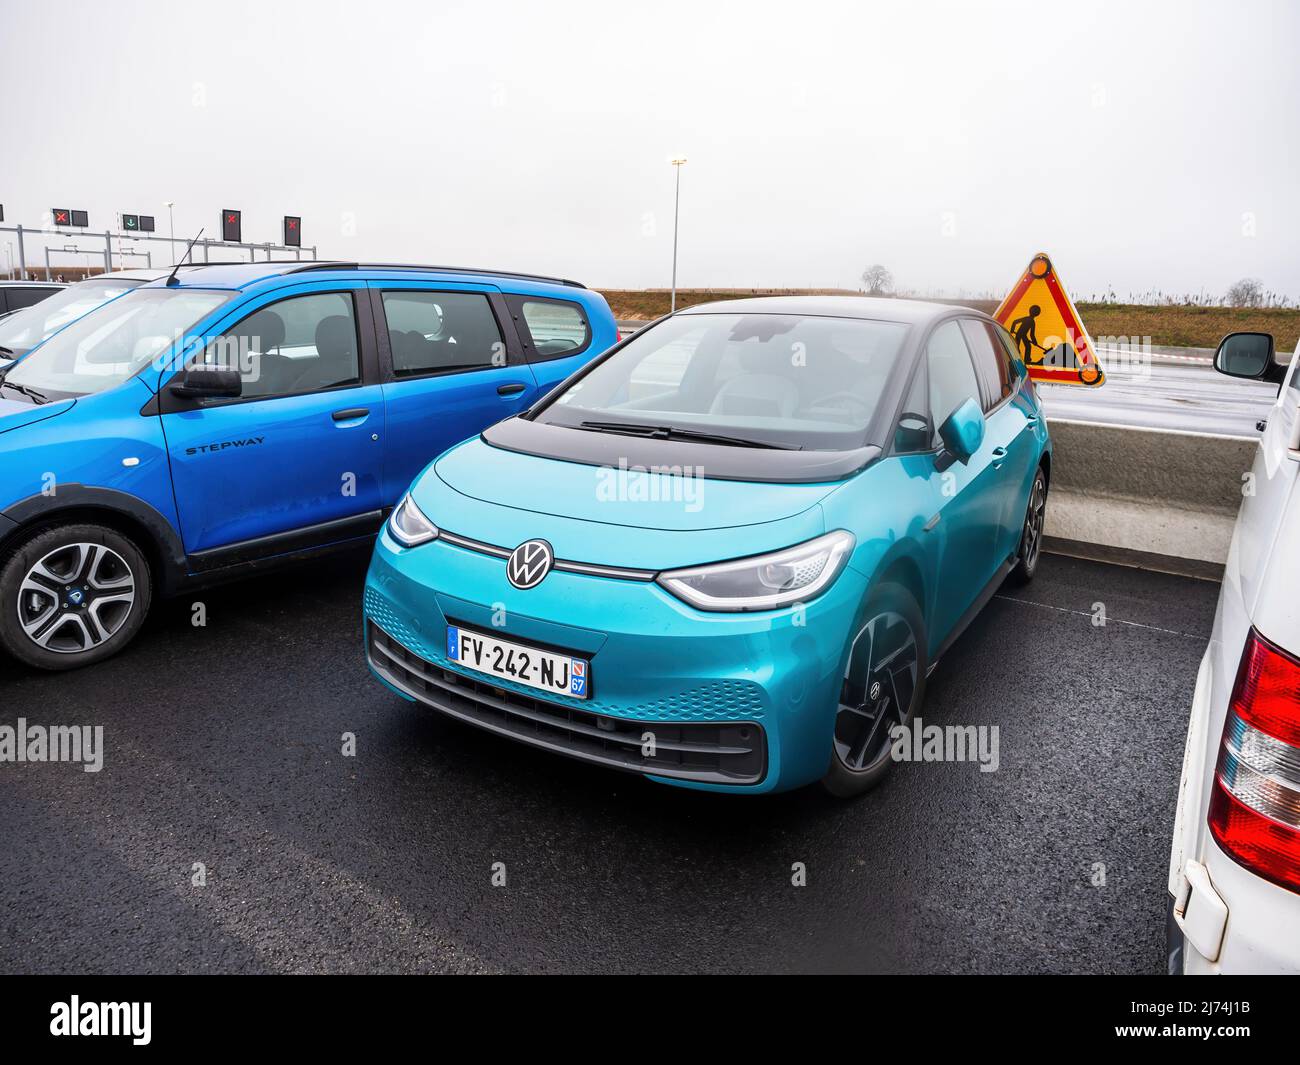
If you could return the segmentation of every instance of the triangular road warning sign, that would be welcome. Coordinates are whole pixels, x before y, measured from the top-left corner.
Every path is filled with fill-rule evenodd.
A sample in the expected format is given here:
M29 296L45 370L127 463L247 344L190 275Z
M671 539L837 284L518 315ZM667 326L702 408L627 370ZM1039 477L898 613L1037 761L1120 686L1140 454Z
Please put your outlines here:
M1034 257L993 316L1010 332L1034 380L1060 384L1098 386L1104 383L1105 376L1092 342L1049 257L1041 252Z

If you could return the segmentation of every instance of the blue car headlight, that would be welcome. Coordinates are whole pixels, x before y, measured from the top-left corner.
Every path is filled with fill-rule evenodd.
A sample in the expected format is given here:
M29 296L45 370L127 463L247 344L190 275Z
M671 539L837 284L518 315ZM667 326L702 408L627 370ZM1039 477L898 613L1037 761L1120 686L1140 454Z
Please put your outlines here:
M810 600L828 588L844 567L856 541L848 531L837 530L796 546L773 553L725 562L664 572L657 579L659 584L672 594L701 610L718 611L757 611L774 609Z
M413 547L436 539L439 534L438 528L422 513L408 493L399 503L390 517L388 525L390 534L401 544L406 547Z

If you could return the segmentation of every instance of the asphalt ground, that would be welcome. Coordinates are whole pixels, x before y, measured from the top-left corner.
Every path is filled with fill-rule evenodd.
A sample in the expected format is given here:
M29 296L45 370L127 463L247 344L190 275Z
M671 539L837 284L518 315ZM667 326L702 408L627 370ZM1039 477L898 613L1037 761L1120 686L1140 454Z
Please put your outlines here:
M0 972L872 971L1161 973L1164 966L1164 882L1186 718L1217 595L1216 584L1046 555L1033 585L998 596L937 668L922 715L927 723L999 726L999 769L983 774L974 762L900 764L882 788L854 803L837 802L815 789L752 799L679 790L549 755L449 720L391 694L368 675L362 649L359 599L366 558L348 556L202 594L208 625L194 628L191 599L161 604L127 653L85 671L45 676L0 659L0 723L103 725L104 766L97 774L70 764L0 762ZM343 733L356 735L356 755L342 756ZM795 862L806 869L806 887L792 884Z

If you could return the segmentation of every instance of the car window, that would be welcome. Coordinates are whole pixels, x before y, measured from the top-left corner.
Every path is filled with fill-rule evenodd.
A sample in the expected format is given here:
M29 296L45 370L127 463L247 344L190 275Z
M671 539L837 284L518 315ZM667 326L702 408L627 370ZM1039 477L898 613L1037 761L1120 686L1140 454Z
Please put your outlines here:
M1010 382L1010 387L1013 392L1019 387L1019 383L1026 371L1019 351L1013 339L1008 331L997 322L987 324L999 348L1000 358L1005 362Z
M1009 364L1000 342L990 324L976 319L961 319L961 327L973 358L985 382L986 390L984 407L987 411L1012 394L1012 378Z
M632 366L628 376L628 395L630 400L642 400L658 394L670 393L681 388L683 379L693 355L707 330L707 323L702 323L672 341L654 349Z
M26 351L47 338L60 328L109 301L139 286L141 282L136 280L111 279L86 281L74 284L0 321L0 346L16 352Z
M961 328L956 320L941 324L931 336L927 345L930 406L935 435L931 443L938 444L938 430L952 413L968 399L974 399L978 405L981 401L980 387Z
M934 436L930 416L928 397L928 386L923 366L919 366L914 375L896 425L894 447L896 453L904 454L930 450Z
M502 366L506 361L504 341L487 296L482 293L413 291L385 291L382 296L390 343L394 374L400 377Z
M360 377L356 319L352 293L330 292L294 297L260 308L211 343L192 361L241 369L243 399L267 398L307 393L359 383Z
M670 318L633 336L611 356L555 396L555 401L534 415L540 422L571 426L588 422L645 424L735 436L771 444L813 450L839 450L860 447L896 367L908 326L896 322L782 314L691 313Z
M141 288L108 302L66 326L6 371L6 382L31 388L52 398L63 395L86 395L105 391L127 380L189 335L188 331L232 297L232 292L182 288Z
M25 288L8 289L6 293L7 297L8 310L13 311L32 306L62 290L55 288Z
M590 333L585 312L577 304L566 301L544 301L524 299L521 303L521 310L537 357L543 359L563 357L583 349L589 341Z

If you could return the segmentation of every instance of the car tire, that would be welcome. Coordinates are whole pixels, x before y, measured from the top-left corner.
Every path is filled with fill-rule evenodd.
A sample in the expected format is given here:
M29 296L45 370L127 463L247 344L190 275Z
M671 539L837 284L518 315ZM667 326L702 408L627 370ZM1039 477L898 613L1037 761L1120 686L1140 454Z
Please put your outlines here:
M1028 502L1020 540L1017 546L1015 565L1008 576L1009 583L1018 586L1027 584L1034 578L1041 555L1048 487L1044 468L1040 465L1036 471Z
M152 578L147 561L137 545L116 530L93 524L71 524L45 529L20 545L0 564L0 645L17 659L35 668L52 671L68 670L101 661L123 649L137 634L149 609L152 595Z
M923 702L928 668L927 639L922 612L911 592L901 584L883 583L871 591L849 650L832 737L830 765L821 783L824 789L837 798L853 798L873 789L887 776L893 765L890 733L898 724L908 725Z

